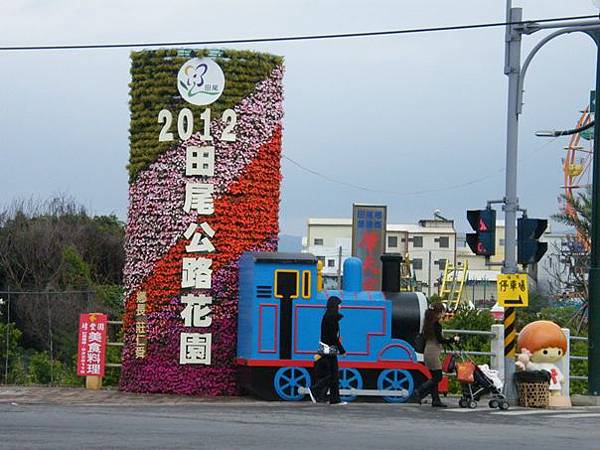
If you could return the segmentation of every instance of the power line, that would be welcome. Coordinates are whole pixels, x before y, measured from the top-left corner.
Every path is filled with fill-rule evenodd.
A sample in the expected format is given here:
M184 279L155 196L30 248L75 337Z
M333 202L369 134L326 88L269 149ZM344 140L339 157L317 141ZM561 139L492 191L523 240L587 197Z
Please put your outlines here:
M190 46L211 45L221 45L255 43L317 40L385 36L393 35L465 30L500 27L511 25L522 25L534 23L542 23L594 18L598 18L597 14L581 16L560 17L513 22L493 22L450 26L430 27L396 30L327 34L291 36L255 38L226 39L222 40L165 42L133 43L93 44L58 45L12 46L0 47L0 51L26 51L59 50L106 49L120 48Z
M368 192L398 196L410 196L441 192L459 189L483 182L499 175L506 171L505 167L499 168L496 172L461 183L432 189L408 192L404 192L381 190L355 184L334 178L304 166L286 155L282 155L282 157L301 169L305 171L332 183L341 185ZM532 157L556 141L558 137L548 141L527 155L518 160L522 162Z
M382 190L372 188L358 185L333 178L321 173L302 165L286 155L282 155L284 159L288 160L302 170L333 183L360 190L375 193L399 196L403 196L427 194L456 189L469 186L486 180L490 178L490 175L485 176L463 183L451 186L432 189L407 192L402 192Z

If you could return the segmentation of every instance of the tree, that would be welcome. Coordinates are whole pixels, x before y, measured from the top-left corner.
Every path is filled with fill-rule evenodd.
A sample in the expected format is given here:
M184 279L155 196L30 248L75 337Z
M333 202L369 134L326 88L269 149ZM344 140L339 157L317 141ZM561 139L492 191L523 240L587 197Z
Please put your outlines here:
M80 313L92 310L117 314L122 310L122 272L124 264L124 225L114 216L90 216L85 209L72 200L63 196L44 201L16 201L0 212L0 287L13 291L11 305L11 317L23 333L22 340L24 346L49 351L51 358L58 357L66 361L70 359L76 347L76 332Z
M592 212L592 194L589 188L573 196L567 196L563 193L560 197L564 205L563 210L559 213L552 216L553 220L562 223L575 229L577 238L580 240L584 248L591 249L591 234Z
M589 296L588 285L588 276L590 264L592 210L592 194L589 188L573 196L561 195L564 206L561 212L552 216L555 221L569 226L575 229L575 234L569 236L558 248L553 249L558 259L555 264L551 265L550 274L554 281L554 290L563 298L573 297L582 300L583 304L577 311L573 317L578 331L586 320L587 312L587 304Z
M16 290L61 290L77 288L89 288L91 284L121 284L122 270L124 263L124 225L114 216L102 216L90 217L84 209L73 201L64 197L57 197L45 202L31 200L14 202L0 213L0 268L3 283Z

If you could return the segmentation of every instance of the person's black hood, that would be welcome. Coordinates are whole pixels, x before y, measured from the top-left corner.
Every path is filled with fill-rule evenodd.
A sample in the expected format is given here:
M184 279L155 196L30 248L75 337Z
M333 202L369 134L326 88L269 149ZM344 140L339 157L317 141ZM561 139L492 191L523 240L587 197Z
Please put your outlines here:
M340 298L336 296L332 296L327 299L326 313L328 315L334 315L338 317L338 320L342 318L343 317L339 312L338 307L342 302Z

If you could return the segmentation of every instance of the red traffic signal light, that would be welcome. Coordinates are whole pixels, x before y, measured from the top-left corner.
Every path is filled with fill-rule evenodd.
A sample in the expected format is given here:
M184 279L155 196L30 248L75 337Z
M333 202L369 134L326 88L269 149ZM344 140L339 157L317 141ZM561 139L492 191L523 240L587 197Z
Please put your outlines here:
M496 211L490 208L482 210L467 210L467 219L475 233L467 233L466 238L467 244L476 255L491 256L495 254L495 242L496 220Z

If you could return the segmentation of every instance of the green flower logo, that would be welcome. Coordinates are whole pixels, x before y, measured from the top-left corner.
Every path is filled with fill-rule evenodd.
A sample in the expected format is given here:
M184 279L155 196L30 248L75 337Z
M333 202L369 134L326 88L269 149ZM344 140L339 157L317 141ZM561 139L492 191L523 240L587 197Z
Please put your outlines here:
M212 103L217 100L222 93L225 82L223 72L216 62L209 58L193 58L184 64L181 68L178 74L178 89L183 98L188 102L197 105L206 105Z

